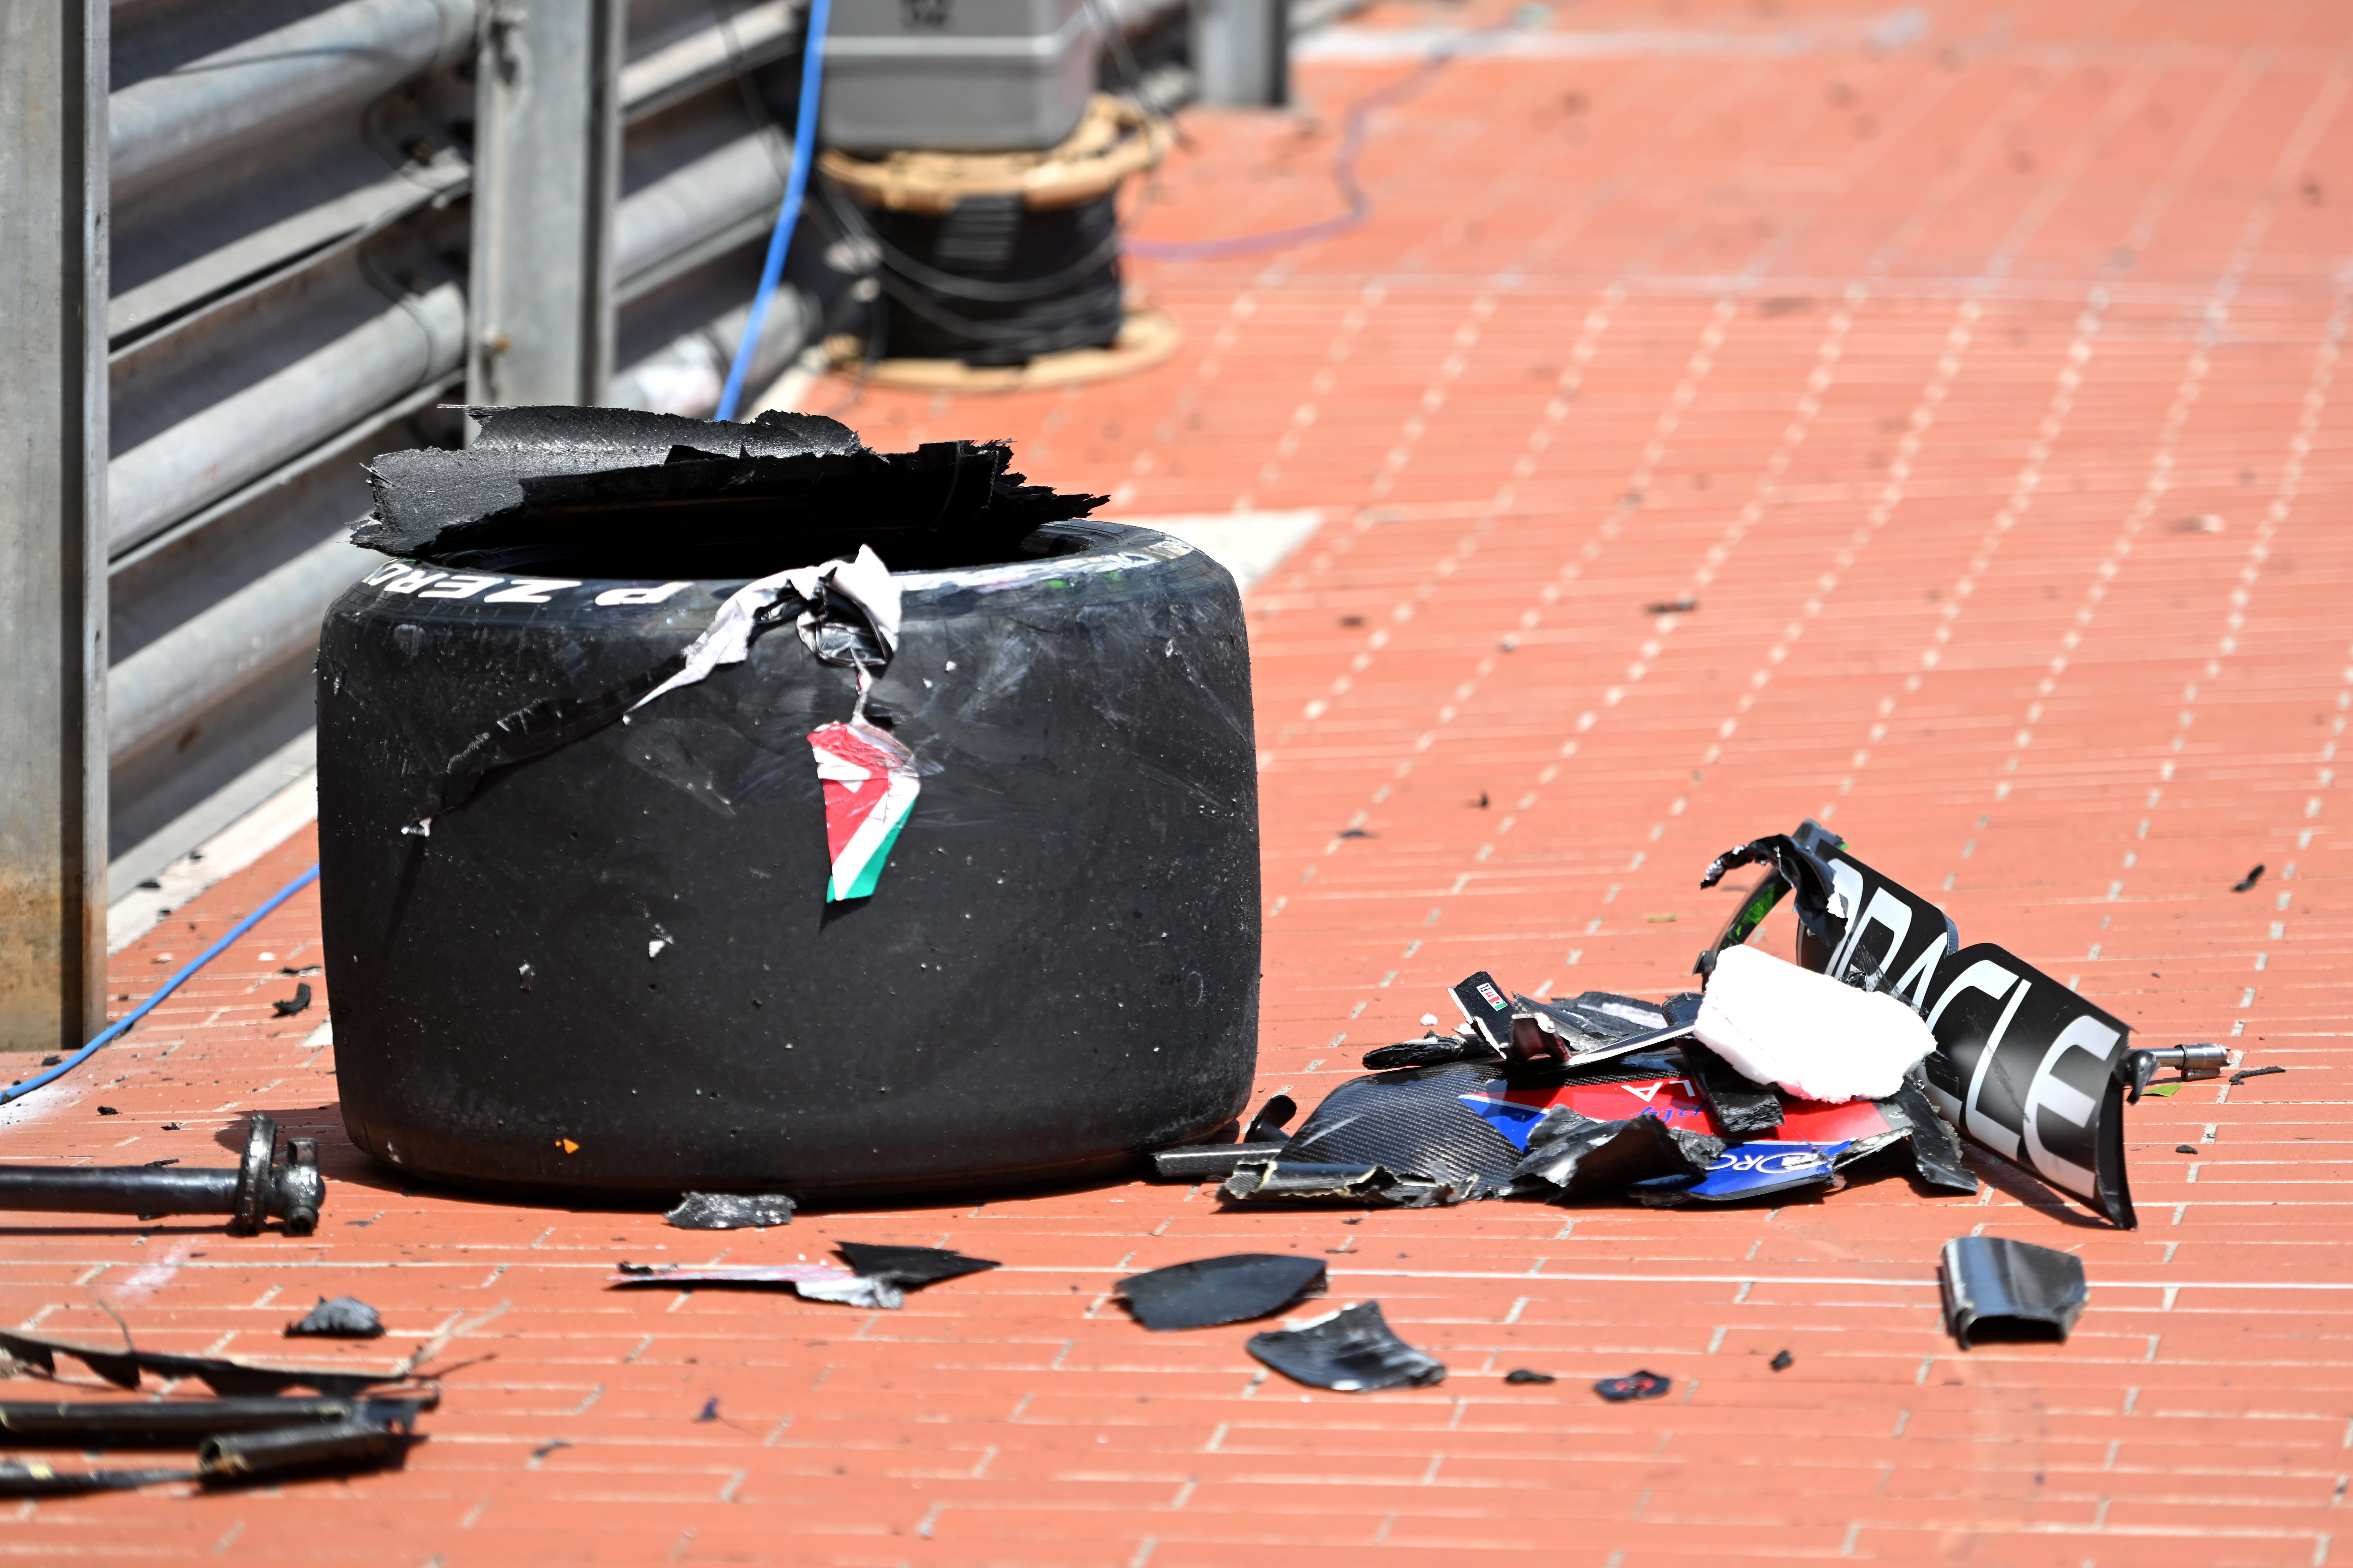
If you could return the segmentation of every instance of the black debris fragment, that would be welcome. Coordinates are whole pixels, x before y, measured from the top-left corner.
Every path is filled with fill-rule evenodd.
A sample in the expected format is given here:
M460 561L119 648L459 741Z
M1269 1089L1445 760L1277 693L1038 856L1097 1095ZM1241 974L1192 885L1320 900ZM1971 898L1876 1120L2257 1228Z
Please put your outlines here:
M706 1401L699 1413L693 1419L698 1423L714 1422L719 1419L719 1410L720 1401L717 1396L711 1396Z
M1326 1280L1326 1267L1317 1260L1291 1255L1245 1255L1219 1257L1184 1263L1121 1279L1115 1288L1137 1321L1149 1330L1159 1331L1220 1325L1271 1316L1304 1296L1323 1293Z
M1968 1236L1947 1243L1939 1268L1949 1331L1965 1350L1978 1338L2065 1338L2085 1306L2088 1286L2081 1259L2072 1254L2007 1238Z
M113 1116L121 1113L118 1108L103 1105L96 1107L98 1115L104 1116Z
M1377 836L1361 828L1347 828L1340 831L1335 837L1342 839L1366 839Z
M1425 1207L1459 1201L1461 1194L1452 1185L1394 1173L1377 1163L1320 1163L1277 1157L1241 1162L1219 1191L1222 1197L1236 1201L1279 1202L1334 1202L1410 1208Z
M175 1165L181 1163L177 1157L168 1157L147 1162L144 1168L156 1169Z
M778 1226L789 1224L796 1208L793 1199L781 1194L739 1195L690 1193L663 1215L668 1224L680 1228L708 1230Z
M1506 1373L1504 1381L1511 1384L1548 1384L1557 1382L1556 1375L1523 1368L1514 1370Z
M864 1279L885 1280L903 1289L917 1289L951 1279L999 1268L999 1262L970 1257L949 1249L843 1242L837 1243L836 1249L853 1271Z
M1377 1301L1366 1301L1321 1317L1293 1330L1261 1332L1246 1342L1249 1352L1274 1370L1303 1384L1344 1392L1368 1392L1405 1385L1428 1386L1445 1378L1444 1365L1398 1339L1388 1326Z
M62 1061L62 1056L56 1054L51 1054L43 1057L40 1065L46 1067L59 1065Z
M1770 1369L1778 1373L1786 1370L1794 1363L1794 1357L1788 1350L1785 1349L1778 1352L1768 1363Z
M1451 994L1474 1034L1499 1055L1509 1053L1513 1046L1513 1005L1504 997L1491 974L1483 971L1475 973L1452 988Z
M1277 1093L1268 1100L1243 1131L1241 1142L1251 1144L1286 1142L1288 1136L1283 1131L1297 1113L1297 1103L1288 1095Z
M1626 1377L1599 1380L1594 1384L1595 1392L1607 1402L1622 1402L1662 1397L1672 1389L1672 1378L1646 1371L1638 1371Z
M638 1264L621 1259L616 1266L618 1271L625 1275L636 1277L650 1277L658 1274L662 1271L654 1266Z
M2232 891L2243 893L2253 889L2266 869L2264 864L2258 862L2240 881L2233 885Z
M1704 1044L1694 1039L1682 1043L1678 1051L1691 1079L1707 1102L1718 1126L1729 1139L1766 1137L1782 1125L1784 1118L1780 1096L1772 1087L1753 1082Z
M842 1242L836 1247L849 1267L816 1264L651 1268L622 1263L607 1285L713 1285L726 1287L787 1287L805 1299L878 1310L896 1310L903 1305L904 1291L975 1272L999 1267L996 1262L941 1249Z
M2178 1144L2175 1152L2191 1155L2198 1155L2200 1152L2196 1146L2186 1144Z
M1662 1118L1641 1114L1609 1122L1591 1120L1563 1105L1547 1110L1528 1138L1528 1150L1512 1173L1514 1193L1536 1193L1556 1203L1624 1189L1636 1183L1674 1178L1695 1185L1725 1147L1723 1141L1672 1129Z
M1672 601L1656 602L1646 606L1645 613L1652 616L1687 613L1696 610L1699 606L1695 597L1686 594Z
M282 967L276 972L280 975L285 977L294 977L320 973L322 965L313 964L306 966L295 967L291 966Z
M2284 1073L2288 1069L2281 1066L2272 1065L2239 1070L2232 1075L2230 1081L2233 1087L2252 1079Z
M306 1336L348 1338L376 1338L385 1331L376 1310L353 1296L343 1296L331 1300L324 1298L300 1321L287 1325L283 1332L288 1336Z
M272 1002L273 1015L279 1017L291 1016L304 1012L311 1005L312 989L307 982L300 982L292 997Z

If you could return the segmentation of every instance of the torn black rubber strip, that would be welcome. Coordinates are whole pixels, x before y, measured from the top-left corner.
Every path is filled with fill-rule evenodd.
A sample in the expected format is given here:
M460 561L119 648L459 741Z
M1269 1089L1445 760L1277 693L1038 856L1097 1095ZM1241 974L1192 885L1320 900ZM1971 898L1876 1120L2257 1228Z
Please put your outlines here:
M1982 1338L2066 1338L2085 1306L2089 1288L2081 1259L2074 1255L2009 1238L1969 1236L1947 1242L1939 1261L1948 1330L1965 1350Z
M1504 1381L1510 1384L1549 1384L1557 1382L1556 1376L1528 1369L1514 1369L1505 1374Z
M781 1194L747 1195L689 1193L662 1217L674 1227L702 1230L777 1227L789 1224L795 1211L794 1200Z
M1269 1331L1252 1336L1246 1346L1250 1353L1271 1368L1304 1384L1344 1392L1368 1392L1406 1385L1425 1386L1442 1381L1447 1371L1440 1362L1399 1340L1387 1324L1377 1301L1367 1301L1333 1312L1293 1330Z
M126 1389L137 1389L142 1371L164 1377L195 1377L219 1395L274 1394L290 1387L306 1387L326 1395L346 1397L385 1384L403 1381L407 1374L402 1371L370 1373L353 1369L279 1365L228 1359L109 1349L16 1331L0 1331L0 1348L14 1360L55 1375L55 1355L62 1353L79 1360L105 1380Z
M376 1310L355 1297L344 1296L330 1300L323 1298L302 1319L287 1326L283 1332L290 1337L378 1338L385 1331Z
M1321 1293L1326 1285L1326 1268L1320 1260L1288 1255L1228 1255L1184 1263L1124 1279L1114 1287L1138 1322L1155 1332L1198 1328L1250 1321L1272 1315L1303 1296Z
M1287 1142L1287 1135L1283 1131L1297 1113L1297 1103L1288 1094L1275 1094L1268 1100L1243 1131L1241 1139L1242 1143L1279 1143Z

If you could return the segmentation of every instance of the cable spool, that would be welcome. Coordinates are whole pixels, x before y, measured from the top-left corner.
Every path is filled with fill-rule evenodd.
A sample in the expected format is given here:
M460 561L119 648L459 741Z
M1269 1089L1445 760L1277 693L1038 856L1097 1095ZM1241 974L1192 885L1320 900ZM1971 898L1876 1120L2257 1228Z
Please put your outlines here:
M1097 94L1077 130L1061 145L1042 153L990 155L905 151L867 161L830 149L820 157L828 208L848 236L870 249L880 289L866 352L890 362L953 362L984 370L1029 366L1050 357L1114 349L1134 337L1121 287L1117 195L1124 179L1158 163L1171 140L1166 123L1126 101ZM1167 332L1146 333L1156 347Z

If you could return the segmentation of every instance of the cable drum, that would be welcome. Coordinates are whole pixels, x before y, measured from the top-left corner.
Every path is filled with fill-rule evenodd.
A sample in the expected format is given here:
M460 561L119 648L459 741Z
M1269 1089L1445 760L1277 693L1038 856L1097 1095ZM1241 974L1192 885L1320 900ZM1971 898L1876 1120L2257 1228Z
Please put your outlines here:
M827 209L841 229L872 255L879 291L868 353L887 359L955 360L973 366L1016 366L1067 350L1112 347L1126 321L1119 261L1118 191L1126 176L1156 163L1168 143L1166 128L1132 104L1100 94L1071 139L1042 154L893 153L871 162L829 150L821 160Z

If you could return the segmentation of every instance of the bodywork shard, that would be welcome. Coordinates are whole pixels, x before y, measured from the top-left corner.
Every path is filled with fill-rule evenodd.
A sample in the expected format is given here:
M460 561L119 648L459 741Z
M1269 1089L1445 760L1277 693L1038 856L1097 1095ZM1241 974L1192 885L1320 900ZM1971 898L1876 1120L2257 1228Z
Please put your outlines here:
M1250 1353L1273 1369L1304 1384L1344 1392L1366 1392L1408 1385L1425 1386L1443 1380L1447 1369L1434 1358L1399 1340L1388 1326L1377 1301L1367 1301L1324 1315L1292 1330L1259 1333L1246 1343Z
M2000 1337L2066 1337L2086 1304L2088 1286L2082 1260L2074 1255L2009 1238L1968 1236L1945 1244L1939 1269L1949 1330L1965 1350L1989 1327Z
M1321 1293L1326 1284L1326 1267L1319 1260L1287 1255L1244 1255L1219 1257L1180 1264L1121 1279L1115 1287L1135 1319L1146 1328L1157 1331L1220 1325L1269 1316L1305 1295Z

